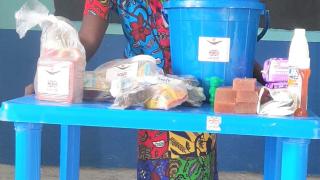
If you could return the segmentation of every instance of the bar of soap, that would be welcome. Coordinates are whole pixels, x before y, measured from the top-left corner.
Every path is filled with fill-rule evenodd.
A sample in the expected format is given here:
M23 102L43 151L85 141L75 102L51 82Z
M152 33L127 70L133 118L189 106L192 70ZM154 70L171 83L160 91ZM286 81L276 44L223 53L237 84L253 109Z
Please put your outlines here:
M235 113L240 114L256 114L257 110L257 103L243 103L239 102L241 103L236 103L235 108Z
M215 102L231 102L235 103L236 101L236 91L235 91L230 87L221 87L216 89L215 98Z
M219 87L221 88L217 88L215 96L214 108L214 112L221 113L233 113L235 112L236 100L236 91L235 91L230 87Z
M237 102L252 103L257 103L258 101L258 92L256 91L237 91L236 96L236 102L239 103Z
M215 100L214 107L214 112L219 113L235 113L236 103L234 102L216 102Z
M254 78L235 78L233 81L233 90L238 91L255 91L256 89L256 79Z

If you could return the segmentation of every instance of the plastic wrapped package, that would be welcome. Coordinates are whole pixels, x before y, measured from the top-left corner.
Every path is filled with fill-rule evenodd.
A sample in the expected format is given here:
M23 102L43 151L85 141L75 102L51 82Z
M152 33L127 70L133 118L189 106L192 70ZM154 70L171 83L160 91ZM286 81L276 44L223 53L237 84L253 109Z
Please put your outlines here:
M39 100L43 100L59 102L70 103L77 103L82 102L83 94L83 88L84 64L85 60L82 54L76 49L62 49L60 50L56 50L57 54L53 55L49 54L44 54L39 58L37 66L37 71L34 83L36 96Z
M93 71L89 71L85 72L84 91L84 99L88 100L99 101L107 101L111 98L116 98L121 95L127 93L131 90L136 89L135 87L131 87L129 83L133 83L137 85L137 83L142 82L146 76L156 76L164 73L161 69L156 66L157 60L151 56L147 55L139 55L128 59L116 59L107 62L99 66ZM130 97L135 93L131 93Z
M121 94L121 95L115 97L114 101L112 105L113 108L117 108L124 109L133 106L138 106L136 105L142 106L146 102L152 97L153 93L151 88L147 86L139 86L126 92Z
M167 110L175 107L182 104L184 102L188 99L188 94L187 90L184 85L180 86L179 85L179 84L174 85L172 84L157 84L151 86L152 96L145 104L145 107L149 109L162 109Z
M85 72L84 81L84 94L83 99L87 101L109 101L113 98L112 97L109 90L110 90L110 86L106 83L106 79L105 75L103 76L101 72L100 74L95 71L87 71Z
M106 77L94 71L86 71L84 77L84 87L87 91L88 90L105 91L106 92L110 90L110 86L107 86L106 79Z
M170 78L182 80L186 85L194 86L196 87L200 85L199 81L193 76L189 75L179 76L169 74L165 75Z
M144 78L146 79L144 80L152 84L171 84L171 86L178 86L181 88L185 88L187 91L188 97L186 101L185 100L185 105L191 106L200 107L202 104L206 99L203 88L201 87L196 87L199 85L199 81L193 76L179 76L167 74L168 75L161 75Z
M15 15L17 25L16 30L20 37L21 38L25 36L26 32L37 25L39 25L42 30L41 39L40 55L38 60L36 76L34 81L36 97L40 100L68 103L77 103L82 101L83 95L83 84L84 72L86 63L85 50L78 37L78 33L67 21L67 19L50 15L48 9L38 1L35 0L31 1L27 1Z
M204 91L202 87L188 86L187 85L188 98L189 99L187 99L185 104L190 105L188 106L200 107L202 104L206 99L205 94L204 96Z
M128 59L118 59L107 62L101 65L97 68L95 70L98 76L101 76L106 78L107 87L111 87L110 86L111 81L115 80L115 79L131 77L129 78L137 78L141 79L147 76L155 76L164 73L161 69L157 67L157 60L152 57L153 56L145 55L138 55Z

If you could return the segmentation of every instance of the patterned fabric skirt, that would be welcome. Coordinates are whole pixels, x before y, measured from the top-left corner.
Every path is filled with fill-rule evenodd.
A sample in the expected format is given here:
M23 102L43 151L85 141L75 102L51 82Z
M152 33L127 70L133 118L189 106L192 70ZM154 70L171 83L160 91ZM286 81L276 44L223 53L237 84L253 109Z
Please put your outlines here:
M216 136L208 133L197 133L185 132L138 130L138 156L137 179L140 180L213 180L211 179L217 180L218 178L216 162Z

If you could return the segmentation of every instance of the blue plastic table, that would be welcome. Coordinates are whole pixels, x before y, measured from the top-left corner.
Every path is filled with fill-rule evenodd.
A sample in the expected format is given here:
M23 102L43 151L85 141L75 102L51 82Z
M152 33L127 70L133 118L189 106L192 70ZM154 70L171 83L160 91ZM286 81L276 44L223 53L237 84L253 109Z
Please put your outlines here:
M308 147L311 139L320 139L320 131L319 118L315 116L306 118L280 117L266 117L255 115L238 115L214 114L209 106L205 105L200 108L194 108L182 107L168 111L154 110L147 110L139 108L124 110L109 109L110 104L96 103L88 103L69 105L37 101L32 95L8 101L2 103L0 114L0 119L4 121L14 122L16 135L16 147L15 176L16 180L40 180L40 172L41 136L42 124L56 124L61 125L60 168L60 180L75 180L79 179L79 160L80 126L89 126L123 128L168 130L181 131L206 132L212 133L242 135L259 136L266 136L265 144L264 177L265 180L299 180L306 179L307 171Z

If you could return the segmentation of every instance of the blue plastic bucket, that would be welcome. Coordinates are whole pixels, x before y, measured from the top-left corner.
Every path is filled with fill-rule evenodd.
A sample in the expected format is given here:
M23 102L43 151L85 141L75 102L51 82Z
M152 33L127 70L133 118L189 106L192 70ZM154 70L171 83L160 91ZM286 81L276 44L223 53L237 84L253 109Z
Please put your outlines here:
M172 66L173 73L179 75L193 75L200 80L205 90L205 94L208 95L209 83L206 79L213 76L219 77L224 80L224 85L231 85L234 77L252 77L253 73L254 56L260 16L264 13L264 5L257 0L170 0L164 3L164 7L168 16L169 25Z

